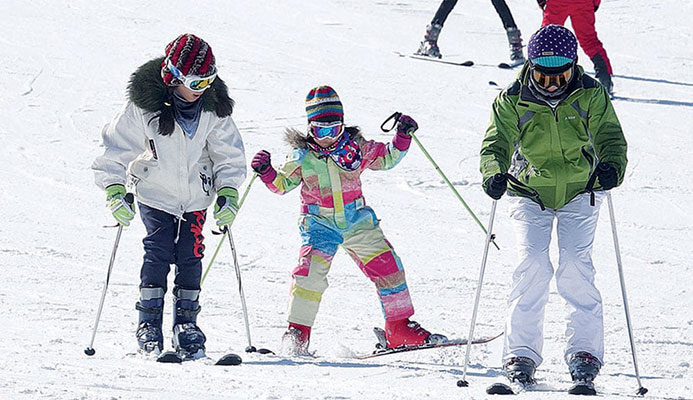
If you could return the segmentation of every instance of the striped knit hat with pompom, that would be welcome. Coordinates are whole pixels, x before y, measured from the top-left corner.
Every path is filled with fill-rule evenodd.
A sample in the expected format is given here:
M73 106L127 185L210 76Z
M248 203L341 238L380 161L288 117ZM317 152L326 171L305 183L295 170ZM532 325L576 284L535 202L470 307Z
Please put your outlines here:
M343 122L344 116L342 104L337 94L333 88L329 86L319 86L310 90L306 97L306 111L309 122L322 122L326 123L333 122Z
M165 51L166 55L162 63L161 75L165 85L174 86L182 83L169 71L168 62L175 66L184 76L193 76L208 77L214 75L217 71L215 63L215 59L209 44L200 38L192 34L182 34L166 46Z

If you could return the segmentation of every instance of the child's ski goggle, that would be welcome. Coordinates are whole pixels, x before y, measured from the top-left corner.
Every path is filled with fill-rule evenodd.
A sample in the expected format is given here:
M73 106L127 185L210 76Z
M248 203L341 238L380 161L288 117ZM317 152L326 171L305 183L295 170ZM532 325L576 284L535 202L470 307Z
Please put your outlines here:
M195 92L200 92L204 91L208 89L217 76L216 72L212 75L208 77L192 76L186 76L182 74L180 70L178 70L168 59L167 66L169 70L173 75L177 79L181 81L185 87Z
M562 71L553 71L541 70L537 68L532 68L533 78L540 88L547 90L553 86L559 89L566 87L572 78L573 70L572 64L568 68Z
M314 137L318 139L329 138L336 138L340 136L343 132L344 124L338 121L338 122L321 123L319 122L311 122L311 131Z

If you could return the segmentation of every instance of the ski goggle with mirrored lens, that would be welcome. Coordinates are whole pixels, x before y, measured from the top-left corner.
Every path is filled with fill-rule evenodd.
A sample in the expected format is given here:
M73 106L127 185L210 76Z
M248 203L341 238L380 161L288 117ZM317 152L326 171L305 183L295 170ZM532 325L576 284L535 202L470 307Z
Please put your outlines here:
M315 122L311 122L311 131L314 137L318 139L329 138L337 138L342 134L344 126L343 122L333 122L325 123Z
M178 70L168 59L167 66L169 70L175 78L182 82L183 86L195 92L201 92L209 88L217 76L216 71L213 75L206 77L194 76L186 76L182 74L180 70Z
M572 78L573 70L572 63L568 68L561 71L560 69L556 70L552 70L548 68L544 69L532 68L533 80L543 89L548 89L553 86L559 89L566 87Z

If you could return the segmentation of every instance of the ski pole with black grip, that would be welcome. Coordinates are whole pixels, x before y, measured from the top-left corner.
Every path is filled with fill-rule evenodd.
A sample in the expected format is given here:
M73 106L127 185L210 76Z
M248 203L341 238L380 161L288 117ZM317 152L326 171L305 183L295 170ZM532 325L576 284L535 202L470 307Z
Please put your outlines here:
M456 189L450 181L430 155L413 131L409 131L408 133L414 140L418 146L440 175L444 180L448 186L477 224L481 228L485 234L488 234L487 230ZM398 121L402 114L401 112L395 112L381 124L381 128L384 132L388 132L394 129ZM500 250L499 246L495 243L495 238L490 239L495 247ZM393 121L390 128L386 128L385 125L391 120Z
M118 227L116 237L112 251L106 278L97 312L95 323L93 329L91 339L89 346L85 348L84 353L89 356L93 356L95 353L93 346L104 303L105 298L110 279L111 274L114 263L117 250L123 229L123 225L118 224ZM124 197L124 199L131 207L134 202L134 197L132 193L127 193Z

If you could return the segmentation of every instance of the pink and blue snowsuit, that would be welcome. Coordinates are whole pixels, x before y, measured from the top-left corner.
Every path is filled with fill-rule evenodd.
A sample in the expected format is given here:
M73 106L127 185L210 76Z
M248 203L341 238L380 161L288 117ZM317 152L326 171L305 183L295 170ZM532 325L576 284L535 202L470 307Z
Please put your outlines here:
M386 321L409 318L414 312L401 261L379 227L377 218L373 210L367 206L362 196L360 176L365 169L384 170L392 168L403 158L410 142L397 137L389 144L366 140L357 135L361 156L361 165L353 171L342 169L330 158L308 148L295 148L283 166L278 169L276 176L263 177L268 188L275 193L284 194L300 185L302 202L300 224L302 243L298 264L293 271L288 321L307 326L313 325L323 293L328 287L327 274L336 251L341 246L348 252L366 276L375 283Z

